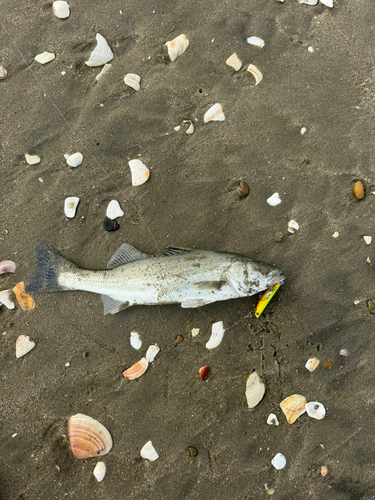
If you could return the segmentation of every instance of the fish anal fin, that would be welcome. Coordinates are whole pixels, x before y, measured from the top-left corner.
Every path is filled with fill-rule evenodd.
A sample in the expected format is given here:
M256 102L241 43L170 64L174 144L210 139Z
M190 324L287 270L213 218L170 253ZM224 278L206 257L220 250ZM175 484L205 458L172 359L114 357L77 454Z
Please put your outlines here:
M120 246L112 256L107 265L107 269L112 269L121 265L138 260L146 259L154 257L151 255L145 254L141 252L134 247L125 243Z
M205 281L194 283L194 288L195 288L202 291L216 291L221 289L226 283L226 281L221 280L219 281Z
M101 295L101 297L104 307L104 315L109 314L115 314L118 312L131 306L131 305L128 301L123 302L112 298L106 295Z
M184 308L196 308L204 306L213 302L215 302L215 299L213 300L197 299L186 299L181 303L181 307Z
M180 255L183 254L190 252L190 250L189 249L185 249L172 247L168 247L163 249L163 251L166 256Z

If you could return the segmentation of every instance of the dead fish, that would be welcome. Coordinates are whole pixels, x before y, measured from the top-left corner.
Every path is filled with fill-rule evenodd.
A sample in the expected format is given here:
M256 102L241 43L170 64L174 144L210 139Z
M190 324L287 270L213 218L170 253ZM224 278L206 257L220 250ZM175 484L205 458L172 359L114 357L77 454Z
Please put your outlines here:
M29 294L69 290L77 290L88 291L100 294L104 305L104 314L114 314L133 305L160 305L180 303L183 308L197 308L217 301L250 296L266 289L271 289L277 283L282 284L284 279L280 270L267 264L255 261L243 255L232 253L196 250L188 250L170 247L164 250L165 256L148 255L125 243L113 254L107 266L107 270L85 270L70 262L45 243L36 242L34 252L36 263L36 270L27 282L25 289Z

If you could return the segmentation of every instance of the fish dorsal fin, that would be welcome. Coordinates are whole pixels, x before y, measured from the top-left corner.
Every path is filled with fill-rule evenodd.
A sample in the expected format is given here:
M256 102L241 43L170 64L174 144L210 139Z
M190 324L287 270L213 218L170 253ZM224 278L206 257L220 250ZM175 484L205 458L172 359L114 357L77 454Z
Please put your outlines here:
M133 261L150 258L154 256L142 253L138 250L132 246L125 243L120 246L112 256L107 265L107 269L112 269L119 266Z
M168 247L164 249L164 254L167 256L179 255L190 252L190 250L186 249L177 248L173 247Z

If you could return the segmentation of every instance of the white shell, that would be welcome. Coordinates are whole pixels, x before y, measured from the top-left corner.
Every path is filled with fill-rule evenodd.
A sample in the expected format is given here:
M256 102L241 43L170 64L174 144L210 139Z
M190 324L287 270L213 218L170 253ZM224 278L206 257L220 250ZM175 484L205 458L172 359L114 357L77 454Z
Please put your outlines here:
M192 337L196 337L199 333L200 329L199 331L199 328L193 328L191 331Z
M269 425L278 426L279 424L279 422L276 415L272 413L271 412L267 419L267 424Z
M372 237L370 236L363 236L364 239L367 245L370 245L372 241Z
M131 160L128 162L131 170L132 178L132 184L133 186L137 186L141 185L147 181L149 177L150 173L148 168L145 166L141 160L135 159L136 160Z
M290 220L288 224L288 231L293 234L295 231L299 230L299 224L294 220Z
M336 231L332 236L333 238L337 238L339 236L339 232Z
M307 363L306 361L305 367L308 371L312 372L316 369L320 362L320 361L318 358L314 357L309 359L308 359Z
M305 406L306 411L309 417L320 420L324 418L326 414L326 411L324 405L318 402L308 402Z
M0 66L0 79L5 79L7 77L7 73L6 69L2 66Z
M99 483L100 482L104 479L106 472L106 467L104 462L98 462L95 467L93 473L93 474Z
M267 199L267 203L272 206L275 206L281 203L281 201L280 197L278 193L274 193L272 196Z
M255 65L251 64L248 67L248 71L254 76L256 81L255 85L257 85L262 81L263 77L262 73L261 72Z
M234 53L226 60L226 64L231 67L236 71L238 71L240 70L242 66L242 62L239 58L236 53Z
M308 5L313 6L317 5L318 1L319 0L298 0L298 3Z
M16 345L16 357L19 358L25 355L32 350L35 346L35 342L30 340L29 336L22 335L17 338Z
M84 63L91 67L95 67L104 65L113 59L113 54L107 42L103 36L98 33L96 36L97 45L91 54L89 60Z
M246 390L245 392L247 400L248 406L249 408L253 408L258 405L261 400L262 400L265 393L265 383L261 382L259 377L257 373L253 372L248 378L246 384Z
M307 130L306 127L302 127L300 131L300 134L303 135L305 134Z
M35 58L35 60L41 64L45 64L55 59L55 55L54 53L44 52L40 54L38 54Z
M59 18L65 18L69 17L70 13L69 5L66 1L60 0L58 0L53 2L52 6L54 15Z
M177 37L171 41L166 42L167 50L168 48L168 54L171 60L171 61L175 61L177 57L183 54L189 45L189 41L185 35L181 33L181 35Z
M247 38L247 43L248 43L255 46L259 48L263 48L265 44L264 40L260 38L255 36L250 36L252 37Z
M314 53L314 48L311 46L309 46L307 50L308 50L309 53Z
M152 363L154 360L157 354L159 353L160 349L157 345L150 345L146 353L146 356L145 356L149 363Z
M140 453L142 457L151 461L154 461L160 457L153 446L151 441L148 441L142 448Z
M194 126L191 120L183 120L184 123L190 123L190 125L186 131L185 133L188 135L189 135L193 134L194 130Z
M113 220L124 215L124 213L121 208L119 202L116 200L111 200L107 208L106 215L109 219Z
M137 91L140 90L140 84L141 78L139 75L130 73L126 75L125 74L124 80L125 84Z
M204 118L204 122L206 123L210 121L224 121L225 117L221 104L217 103L214 105L205 113Z
M209 340L206 344L206 348L208 349L212 349L217 347L221 342L222 341L225 330L223 326L223 323L224 322L221 321L213 323L211 336Z
M112 68L112 64L105 64L103 68L100 72L95 78L98 83L102 77Z
M3 290L1 291L0 292L0 303L4 304L8 309L14 309L15 305L13 301L11 300L12 292L9 290Z
M333 0L320 0L320 2L324 5L328 7L333 8Z
M175 132L176 131L179 131L181 128L181 126L178 126L174 127Z
M28 164L31 165L38 164L41 160L39 156L35 155L33 155L25 154L25 158Z
M77 207L80 199L77 197L69 197L65 199L64 206L64 212L67 218L74 218L75 216Z
M286 464L286 459L284 455L280 453L277 453L273 458L271 462L275 469L280 470L284 468Z
M83 155L80 153L78 152L71 155L65 155L66 161L67 164L72 167L76 167L80 165L83 161Z
M138 350L141 348L142 344L142 342L138 333L134 331L130 333L130 343L133 348L137 350Z

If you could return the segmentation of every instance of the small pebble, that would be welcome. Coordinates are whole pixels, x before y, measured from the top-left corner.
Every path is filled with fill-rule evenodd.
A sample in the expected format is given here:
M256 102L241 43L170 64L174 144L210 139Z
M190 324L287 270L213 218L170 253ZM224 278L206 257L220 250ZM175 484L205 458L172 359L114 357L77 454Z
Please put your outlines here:
M321 474L323 477L327 475L328 473L328 468L324 466L322 466L321 469Z
M192 457L197 456L198 452L198 451L195 447L189 446L188 451L189 451L189 455Z
M359 200L363 199L364 197L365 191L364 193L364 188L363 184L359 181L354 185L353 189L353 193L355 197Z
M249 191L249 186L244 182L242 180L237 188L237 192L240 197L244 197L248 195Z
M331 236L336 239L339 235L339 234L337 231Z
M276 234L275 232L274 239L277 243L278 242L282 241L283 237L283 233L281 232L277 232Z
M109 219L107 216L103 221L102 223L103 229L104 229L109 232L115 231L119 229L120 226L119 225L117 221Z
M275 493L275 489L273 488L271 488L267 490L267 494L269 495L273 495Z
M7 76L7 72L3 66L0 66L0 79L5 79Z
M196 337L199 333L200 329L199 331L199 328L193 328L191 331L192 337Z
M177 338L178 342L182 342L183 340L183 336L182 335L178 335Z

